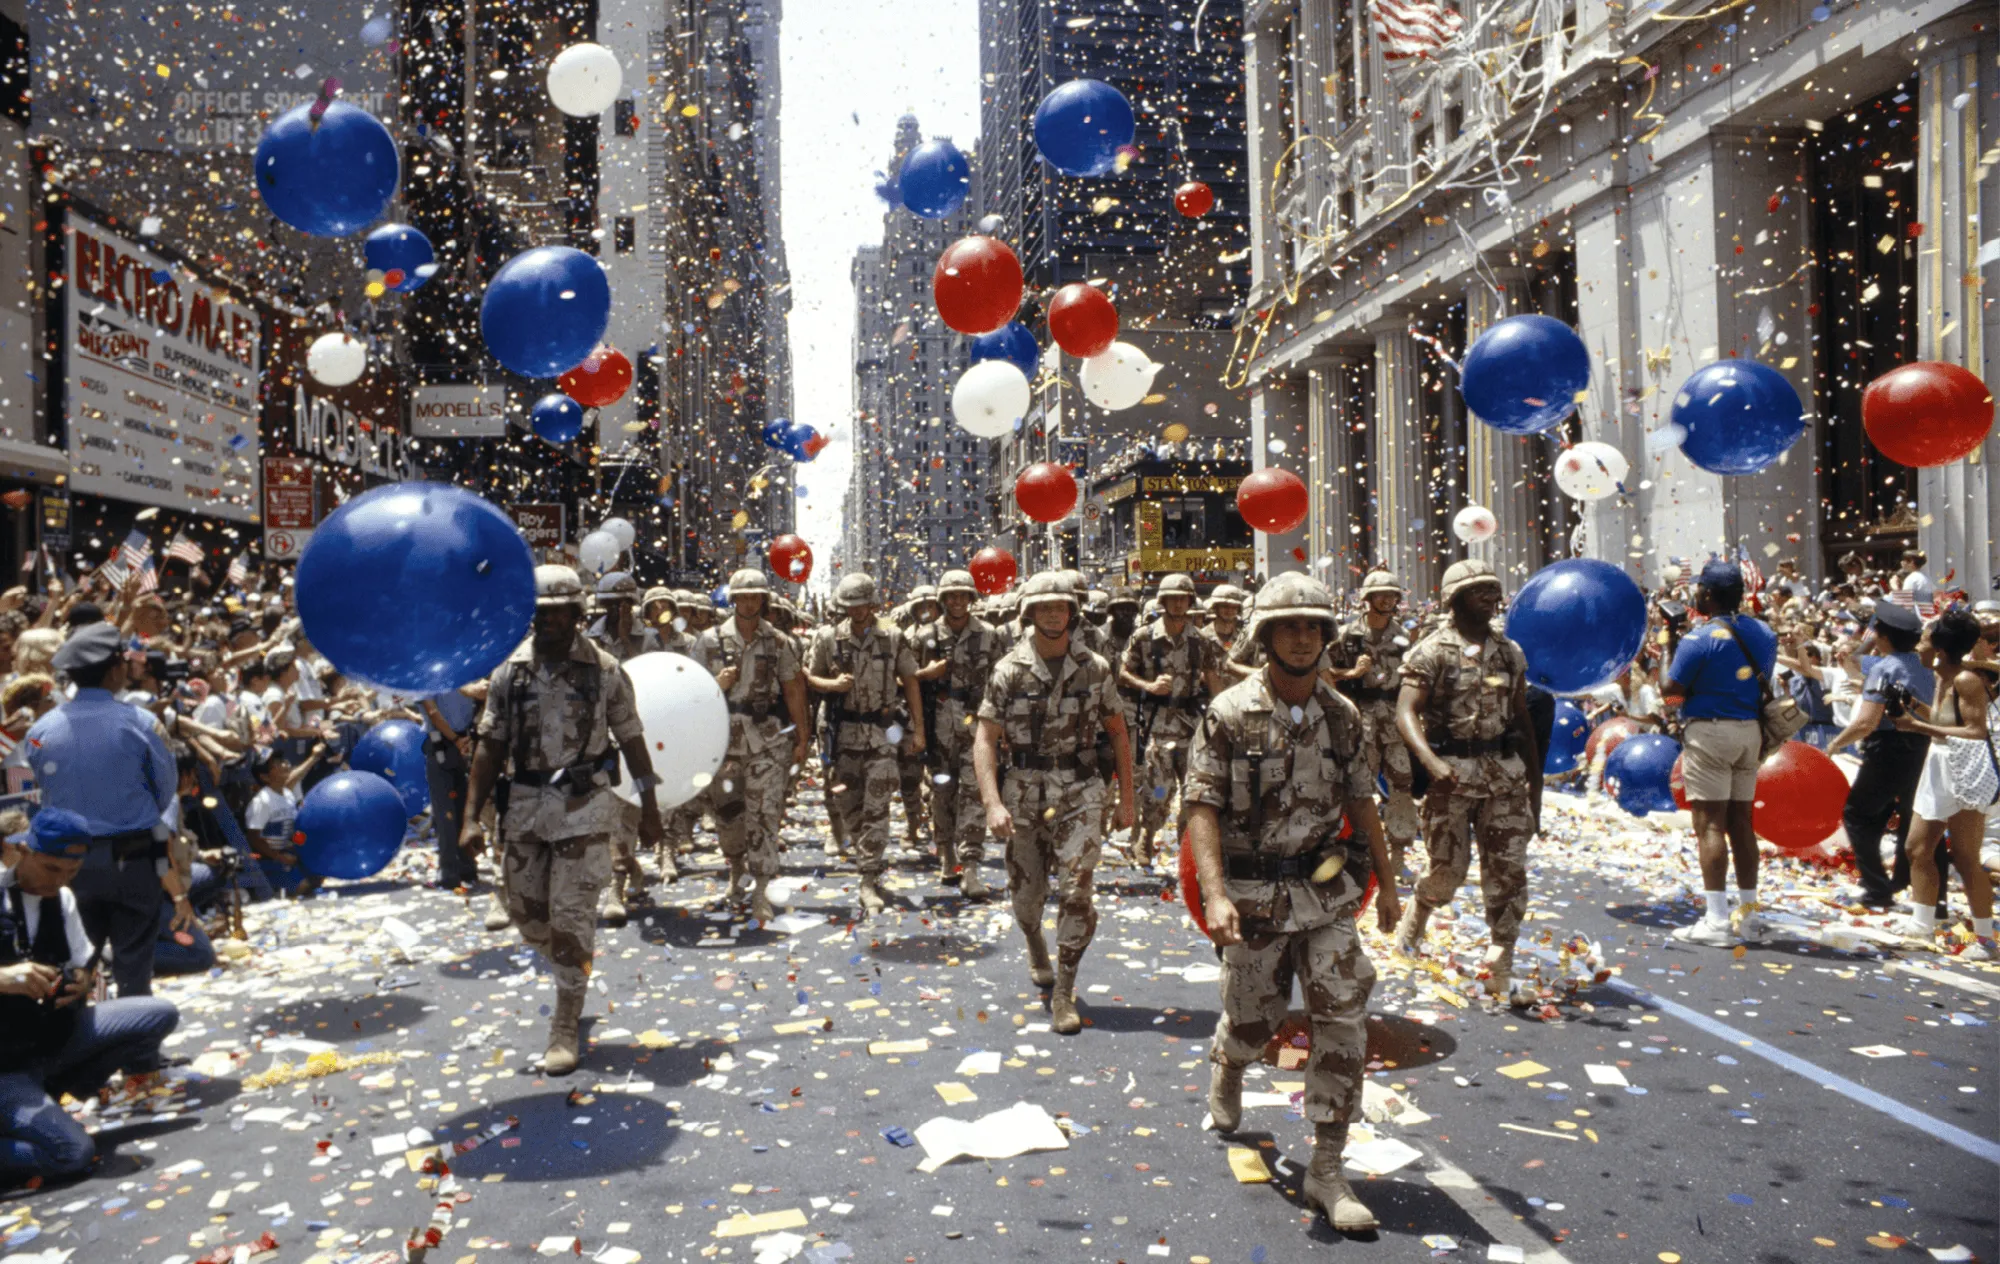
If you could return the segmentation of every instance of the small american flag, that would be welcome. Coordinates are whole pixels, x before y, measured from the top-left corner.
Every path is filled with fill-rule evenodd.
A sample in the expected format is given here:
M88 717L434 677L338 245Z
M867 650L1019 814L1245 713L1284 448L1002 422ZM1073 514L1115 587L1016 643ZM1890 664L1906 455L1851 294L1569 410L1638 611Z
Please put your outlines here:
M230 564L226 576L227 582L233 586L240 587L245 583L249 574L249 569L246 555L239 554Z
M1370 21L1385 60L1394 61L1415 58L1427 58L1458 37L1464 21L1459 13L1427 0L1372 0L1369 7Z
M158 578L155 565L149 557L139 571L139 592L144 593L155 592L158 588Z
M1765 576L1746 550L1739 549L1739 568L1743 576L1745 592L1751 594L1761 593L1765 585Z
M1887 599L1892 603L1911 609L1921 618L1928 620L1936 617L1939 608L1935 602L1918 602L1914 593L1898 590L1887 593Z
M183 533L176 531L164 555L170 559L177 559L197 566L203 559L202 549Z

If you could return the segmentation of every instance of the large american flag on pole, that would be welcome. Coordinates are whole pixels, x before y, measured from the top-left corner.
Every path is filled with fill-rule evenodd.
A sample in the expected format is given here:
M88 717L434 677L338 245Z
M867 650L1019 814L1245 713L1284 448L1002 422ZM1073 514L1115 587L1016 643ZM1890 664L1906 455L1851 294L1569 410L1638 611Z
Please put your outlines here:
M1371 0L1369 7L1370 21L1385 60L1390 61L1429 57L1458 37L1463 25L1463 18L1459 13L1427 0Z

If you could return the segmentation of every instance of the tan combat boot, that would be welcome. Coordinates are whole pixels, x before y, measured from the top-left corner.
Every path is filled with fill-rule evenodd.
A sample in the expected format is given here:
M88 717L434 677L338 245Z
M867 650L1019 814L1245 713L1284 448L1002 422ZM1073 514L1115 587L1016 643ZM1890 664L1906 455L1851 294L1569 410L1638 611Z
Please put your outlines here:
M1424 908L1413 895L1405 908L1397 928L1394 950L1406 956L1417 956L1424 936L1431 910Z
M603 888L600 898L599 915L607 926L614 928L626 926L629 916L620 889L623 884L622 875L614 875L614 880Z
M725 896L726 903L731 906L738 906L744 901L746 892L751 883L745 862L740 858L728 858L729 883Z
M1154 855L1154 841L1151 833L1146 833L1135 827L1132 840L1131 853L1134 864L1141 869L1152 869Z
M1029 963L1029 974L1032 982L1039 987L1051 987L1055 980L1055 976L1044 935L1040 926L1022 926L1026 941Z
M1324 1212L1336 1230L1342 1232L1362 1232L1376 1228L1379 1222L1370 1210L1357 1196L1342 1172L1342 1156L1348 1133L1347 1124L1316 1124L1315 1150L1303 1183L1303 1195L1306 1201Z
M1079 1033L1083 1024L1076 1006L1075 989L1075 965L1059 963L1055 971L1053 987L1050 1000L1051 1024L1055 1032L1066 1035Z
M875 876L865 876L860 879L859 890L859 899L865 915L872 916L882 913L887 905L887 898L880 886L879 878Z
M1511 990L1514 966L1514 943L1490 945L1485 957L1485 967L1489 975L1485 981L1487 991L1497 997L1507 997Z
M574 991L558 991L549 1031L548 1044L543 1063L543 1073L552 1076L566 1076L577 1068L579 1057L579 1043L578 1026L584 1005L585 991L580 988Z
M760 877L756 879L750 905L750 916L760 924L767 926L777 917L777 908L770 899L768 893L769 878Z
M950 884L957 878L959 862L955 843L947 839L939 842L938 847L940 866L940 884Z
M1241 1099L1245 1069L1211 1058L1211 1081L1208 1100L1211 1118L1210 1129L1222 1133L1233 1133L1239 1128L1241 1121Z
M960 888L961 895L970 901L984 901L990 898L991 892L985 881L979 865L974 862L964 864Z
M484 918L483 924L484 930L496 932L508 930L511 926L511 918L507 906L504 888L496 884L491 891L489 906Z

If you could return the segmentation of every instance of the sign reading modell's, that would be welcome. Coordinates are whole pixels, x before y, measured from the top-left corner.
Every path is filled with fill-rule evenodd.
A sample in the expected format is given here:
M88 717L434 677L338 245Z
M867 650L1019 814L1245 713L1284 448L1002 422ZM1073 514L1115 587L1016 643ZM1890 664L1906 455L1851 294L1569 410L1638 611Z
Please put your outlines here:
M507 430L507 390L502 384L432 384L415 386L411 392L411 434L418 437L434 438L451 437L491 438L505 437Z
M406 411L405 391L397 373L382 367L371 352L370 368L357 382L336 389L314 380L304 367L306 348L315 337L330 330L305 319L266 310L264 328L269 357L262 400L262 433L267 454L311 461L330 488L320 501L328 510L348 496L381 482L405 481L421 477L403 428Z

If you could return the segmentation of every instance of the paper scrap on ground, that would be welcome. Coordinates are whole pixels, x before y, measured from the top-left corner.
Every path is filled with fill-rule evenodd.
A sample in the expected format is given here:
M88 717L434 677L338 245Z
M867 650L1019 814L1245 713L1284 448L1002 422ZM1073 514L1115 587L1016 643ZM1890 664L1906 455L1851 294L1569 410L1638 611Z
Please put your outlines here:
M1525 1060L1521 1062L1496 1068L1498 1073L1511 1079L1522 1079L1532 1076L1546 1073L1550 1068L1532 1060Z
M939 1095L947 1105L956 1105L977 1100L977 1096L966 1084L954 1082L943 1082L934 1086Z
M1432 1117L1412 1104L1400 1094L1372 1080L1363 1080L1363 1116L1371 1123L1391 1123L1401 1126L1409 1126L1429 1121Z
M1344 1163L1372 1175L1385 1175L1395 1171L1422 1157L1422 1152L1402 1141L1395 1138L1378 1138L1358 1144L1349 1144L1342 1155Z
M917 1128L914 1135L927 1154L918 1169L928 1173L961 1156L988 1159L1012 1158L1028 1152L1068 1148L1068 1139L1045 1109L1031 1103L1022 1102L970 1122L942 1116L932 1118Z
M998 1075L1001 1068L1001 1054L998 1050L976 1052L968 1055L959 1062L955 1073L961 1075Z
M887 1040L869 1042L868 1051L871 1056L896 1055L928 1052L930 1047L928 1038L919 1038L911 1040L891 1041Z
M1851 1047L1850 1052L1873 1059L1881 1059L1907 1056L1904 1051L1892 1046L1882 1045Z
M715 1237L733 1237L771 1234L782 1230L805 1227L808 1221L804 1211L794 1208L755 1215L742 1213L718 1223L714 1231Z
M1260 1152L1252 1148L1233 1146L1228 1149L1228 1160L1233 1175L1239 1183L1267 1183L1271 1181L1271 1174Z
M1620 1069L1614 1066L1602 1064L1586 1064L1585 1070L1591 1083L1597 1085L1626 1087L1630 1083Z

